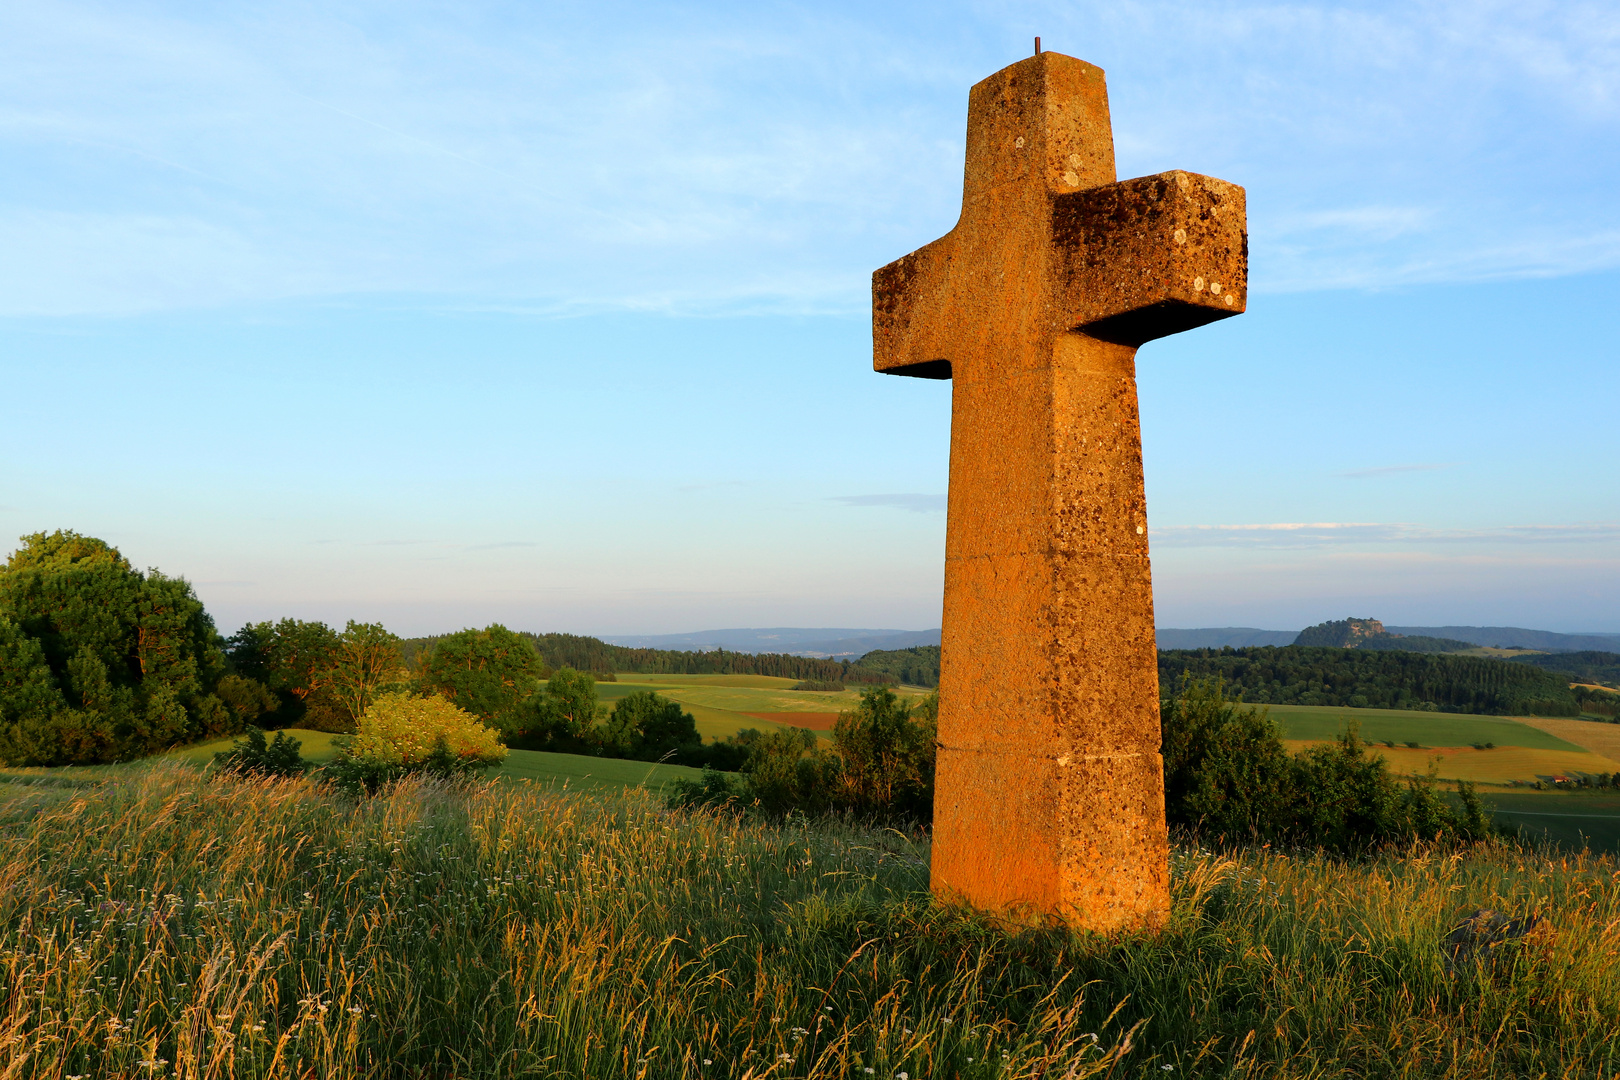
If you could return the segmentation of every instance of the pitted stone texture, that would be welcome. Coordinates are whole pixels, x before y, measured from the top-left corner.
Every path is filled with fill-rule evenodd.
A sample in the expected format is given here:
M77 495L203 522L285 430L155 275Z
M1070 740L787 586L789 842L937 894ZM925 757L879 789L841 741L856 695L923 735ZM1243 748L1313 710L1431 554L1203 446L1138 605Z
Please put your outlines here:
M1168 913L1168 883L1152 603L1134 356L1142 342L1239 313L1247 299L1244 190L1184 171L1117 183L1103 72L1075 58L1045 52L994 74L971 90L962 215L953 232L874 273L874 368L891 373L954 380L933 882L936 893L1023 919L1061 918L1081 927L1104 930L1158 926Z

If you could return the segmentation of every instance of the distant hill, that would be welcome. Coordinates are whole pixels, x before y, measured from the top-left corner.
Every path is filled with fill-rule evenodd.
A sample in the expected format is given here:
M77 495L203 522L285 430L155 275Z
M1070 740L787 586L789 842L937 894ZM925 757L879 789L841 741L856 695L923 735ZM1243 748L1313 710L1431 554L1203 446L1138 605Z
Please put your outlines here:
M1241 648L1257 646L1283 646L1292 644L1300 631L1292 630L1267 630L1244 627L1188 629L1157 628L1157 647L1162 650Z
M1301 631L1292 644L1308 647L1333 647L1354 648L1374 639L1388 635L1380 620L1368 618L1348 618L1343 620L1325 622L1308 627Z
M900 650L940 644L940 629L913 631L885 629L824 628L734 628L667 635L609 636L601 639L611 644L632 648L686 651L711 651L719 649L742 653L771 653L827 658L857 657L874 650Z
M1303 647L1334 647L1375 651L1393 651L1427 653L1462 652L1473 648L1472 643L1463 640L1422 635L1406 635L1389 632L1378 619L1349 619L1325 622L1302 630L1292 644Z
M1514 627L1441 626L1433 627L1388 626L1385 630L1394 634L1456 639L1478 646L1533 649L1554 652L1604 651L1620 651L1620 634L1568 634Z

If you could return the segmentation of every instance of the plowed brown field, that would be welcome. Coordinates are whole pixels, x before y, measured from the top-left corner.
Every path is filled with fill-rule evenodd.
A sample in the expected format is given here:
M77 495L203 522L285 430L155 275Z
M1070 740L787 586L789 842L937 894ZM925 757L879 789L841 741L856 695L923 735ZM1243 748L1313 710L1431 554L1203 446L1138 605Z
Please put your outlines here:
M835 712L750 712L745 714L755 718L817 731L832 731L839 715Z

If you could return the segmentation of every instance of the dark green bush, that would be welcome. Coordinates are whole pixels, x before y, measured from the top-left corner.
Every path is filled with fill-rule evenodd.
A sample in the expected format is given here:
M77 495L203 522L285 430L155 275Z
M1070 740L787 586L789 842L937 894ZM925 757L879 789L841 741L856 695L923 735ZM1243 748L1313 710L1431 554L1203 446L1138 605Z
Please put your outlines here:
M697 731L694 717L678 704L650 691L637 691L621 699L614 705L603 734L603 744L618 756L649 761L671 761L678 764L698 765L707 763L701 736Z
M739 735L734 745L744 753L740 774L732 779L715 770L706 770L702 781L676 781L671 802L682 806L731 803L775 818L795 813L810 816L837 815L880 824L912 826L930 823L932 815L936 737L937 696L911 709L886 686L863 692L859 706L841 716L835 728L832 750L818 750L812 732L787 729L763 734L750 730Z
M1168 821L1206 839L1229 843L1278 842L1345 852L1410 841L1466 841L1486 838L1492 831L1472 784L1459 783L1459 808L1446 797L1433 776L1401 782L1390 774L1384 757L1370 755L1353 726L1331 745L1315 746L1295 757L1287 753L1274 722L1262 711L1225 698L1220 680L1187 678L1177 696L1161 705Z
M320 769L320 775L339 789L357 795L374 795L396 781L413 776L424 776L446 779L468 778L483 772L488 765L479 760L458 755L450 746L445 736L440 735L425 758L409 762L387 761L368 756L343 753ZM347 738L333 741L344 742Z
M301 741L282 732L277 732L273 740L267 742L266 733L260 728L250 726L245 730L244 738L233 743L230 749L216 754L214 760L216 767L224 773L273 777L293 777L302 775L311 765L300 756Z

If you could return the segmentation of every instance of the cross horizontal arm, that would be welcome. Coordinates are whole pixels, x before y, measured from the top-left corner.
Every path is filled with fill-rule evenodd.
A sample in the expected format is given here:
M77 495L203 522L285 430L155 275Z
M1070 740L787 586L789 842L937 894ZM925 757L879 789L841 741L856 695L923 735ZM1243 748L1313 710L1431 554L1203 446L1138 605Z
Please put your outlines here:
M1055 196L1052 200L1053 280L1054 308L1069 325L1053 329L1079 329L1092 336L1131 347L1245 311L1247 252L1245 191L1239 186L1203 175L1174 171Z
M934 379L951 379L952 369L950 357L931 355L932 334L913 332L927 329L915 324L919 306L924 310L923 320L939 317L935 307L941 290L949 285L957 242L953 232L877 270L873 276L874 367L879 372Z

